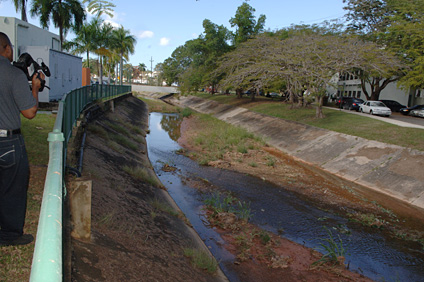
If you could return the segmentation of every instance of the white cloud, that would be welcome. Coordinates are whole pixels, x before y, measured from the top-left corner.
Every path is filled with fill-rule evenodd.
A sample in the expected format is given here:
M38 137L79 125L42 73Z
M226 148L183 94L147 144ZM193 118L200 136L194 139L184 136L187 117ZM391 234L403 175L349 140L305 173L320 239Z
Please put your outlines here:
M160 44L161 46L165 46L169 45L170 41L170 39L165 37L164 37L160 39Z
M114 21L110 20L105 20L104 23L108 23L110 24L115 28L119 28L122 26Z
M154 32L150 31L143 31L138 34L138 38L142 39L147 38L152 38L154 36Z

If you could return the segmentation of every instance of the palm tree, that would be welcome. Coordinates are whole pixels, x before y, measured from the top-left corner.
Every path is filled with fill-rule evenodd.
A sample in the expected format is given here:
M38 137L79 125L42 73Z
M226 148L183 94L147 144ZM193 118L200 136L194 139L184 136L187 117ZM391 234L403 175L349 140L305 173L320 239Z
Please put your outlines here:
M96 24L95 28L96 28L95 36L93 37L93 41L95 45L93 52L99 56L100 65L99 72L99 79L101 84L103 77L103 57L107 56L111 56L112 48L116 45L114 37L112 32L114 30L111 24L105 23L97 17L96 19Z
M116 49L120 55L120 83L122 86L123 64L123 60L124 58L128 60L128 55L134 53L134 49L136 42L136 40L134 36L130 35L130 34L129 30L125 30L123 26L122 26L118 29L114 29L113 32L113 36L115 43L116 44L114 49Z
M98 21L95 17L90 23L85 23L79 30L75 32L76 36L72 41L68 41L63 44L65 50L70 50L73 55L86 53L87 58L88 68L90 67L89 53L94 51L96 49L96 45L93 40L96 35L96 29L97 25L99 25Z
M16 8L16 12L21 11L21 20L25 21L25 22L29 21L27 20L26 11L27 0L13 0L15 8Z
M103 13L106 14L112 18L113 16L113 7L117 7L114 4L109 1L103 0L83 0L84 4L88 2L87 8L90 13L95 14L96 14L97 18L99 18Z
M85 12L83 8L81 3L77 0L34 0L32 5L31 12L31 16L40 16L40 23L43 28L48 28L50 20L51 18L55 27L59 29L61 45L61 50L64 42L64 37L69 29L73 27L78 31L82 25L85 18Z
M147 68L145 64L144 63L140 63L138 67L140 72L140 76L141 82L142 83L143 72L146 71Z

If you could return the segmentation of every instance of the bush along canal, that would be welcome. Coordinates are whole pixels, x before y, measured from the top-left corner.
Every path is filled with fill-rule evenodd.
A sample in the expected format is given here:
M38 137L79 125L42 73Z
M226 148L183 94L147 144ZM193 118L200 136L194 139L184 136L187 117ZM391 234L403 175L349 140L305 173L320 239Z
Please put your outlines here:
M327 256L344 256L344 263L351 270L377 281L424 281L424 251L419 244L389 237L376 228L371 228L319 208L312 203L284 189L261 179L232 171L203 166L179 153L181 148L176 141L179 136L181 119L178 114L151 113L149 120L150 132L147 137L147 141L149 158L157 175L171 196L189 220L199 235L210 249L230 281L241 281L234 265L235 256L225 249L223 240L216 230L210 227L204 207L207 204L212 206L221 200L219 195L231 195L231 202L239 203L251 223L273 233L310 248L318 250ZM205 183L214 187L216 191L196 189L194 183ZM225 196L221 205L226 205Z

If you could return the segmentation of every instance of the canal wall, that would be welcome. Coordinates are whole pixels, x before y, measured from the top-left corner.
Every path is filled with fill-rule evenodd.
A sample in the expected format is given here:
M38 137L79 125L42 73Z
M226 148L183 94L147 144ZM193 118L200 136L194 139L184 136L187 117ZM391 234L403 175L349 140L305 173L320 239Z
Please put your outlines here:
M242 127L255 134L263 137L266 143L298 159L321 168L333 174L404 201L420 208L424 208L424 152L403 147L365 139L358 137L331 131L250 111L244 108L230 106L192 96L168 97L167 102L183 107L188 107L199 112L212 115L219 119L234 125Z

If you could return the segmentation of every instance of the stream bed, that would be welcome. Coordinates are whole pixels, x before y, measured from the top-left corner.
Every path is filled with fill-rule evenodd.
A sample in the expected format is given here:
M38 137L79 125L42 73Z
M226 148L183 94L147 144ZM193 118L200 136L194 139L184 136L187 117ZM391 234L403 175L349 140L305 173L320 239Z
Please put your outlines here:
M329 238L325 227L331 230L334 236L339 235L347 252L345 263L349 265L349 269L362 274L376 281L424 281L424 251L415 244L385 236L378 229L366 227L358 223L352 222L345 218L317 208L310 202L284 189L261 179L232 171L203 166L177 152L181 148L176 141L179 136L181 119L178 114L151 113L149 119L149 126L150 132L147 136L148 154L155 171L161 181L171 196L190 221L194 228L219 262L221 268L230 281L240 281L234 266L234 256L223 247L223 241L218 233L208 226L206 217L202 209L205 200L209 195L188 185L186 179L207 180L221 191L229 192L241 201L249 202L252 214L251 223L295 242L311 248L318 248L325 238ZM165 164L177 168L177 170L168 172L161 170Z

